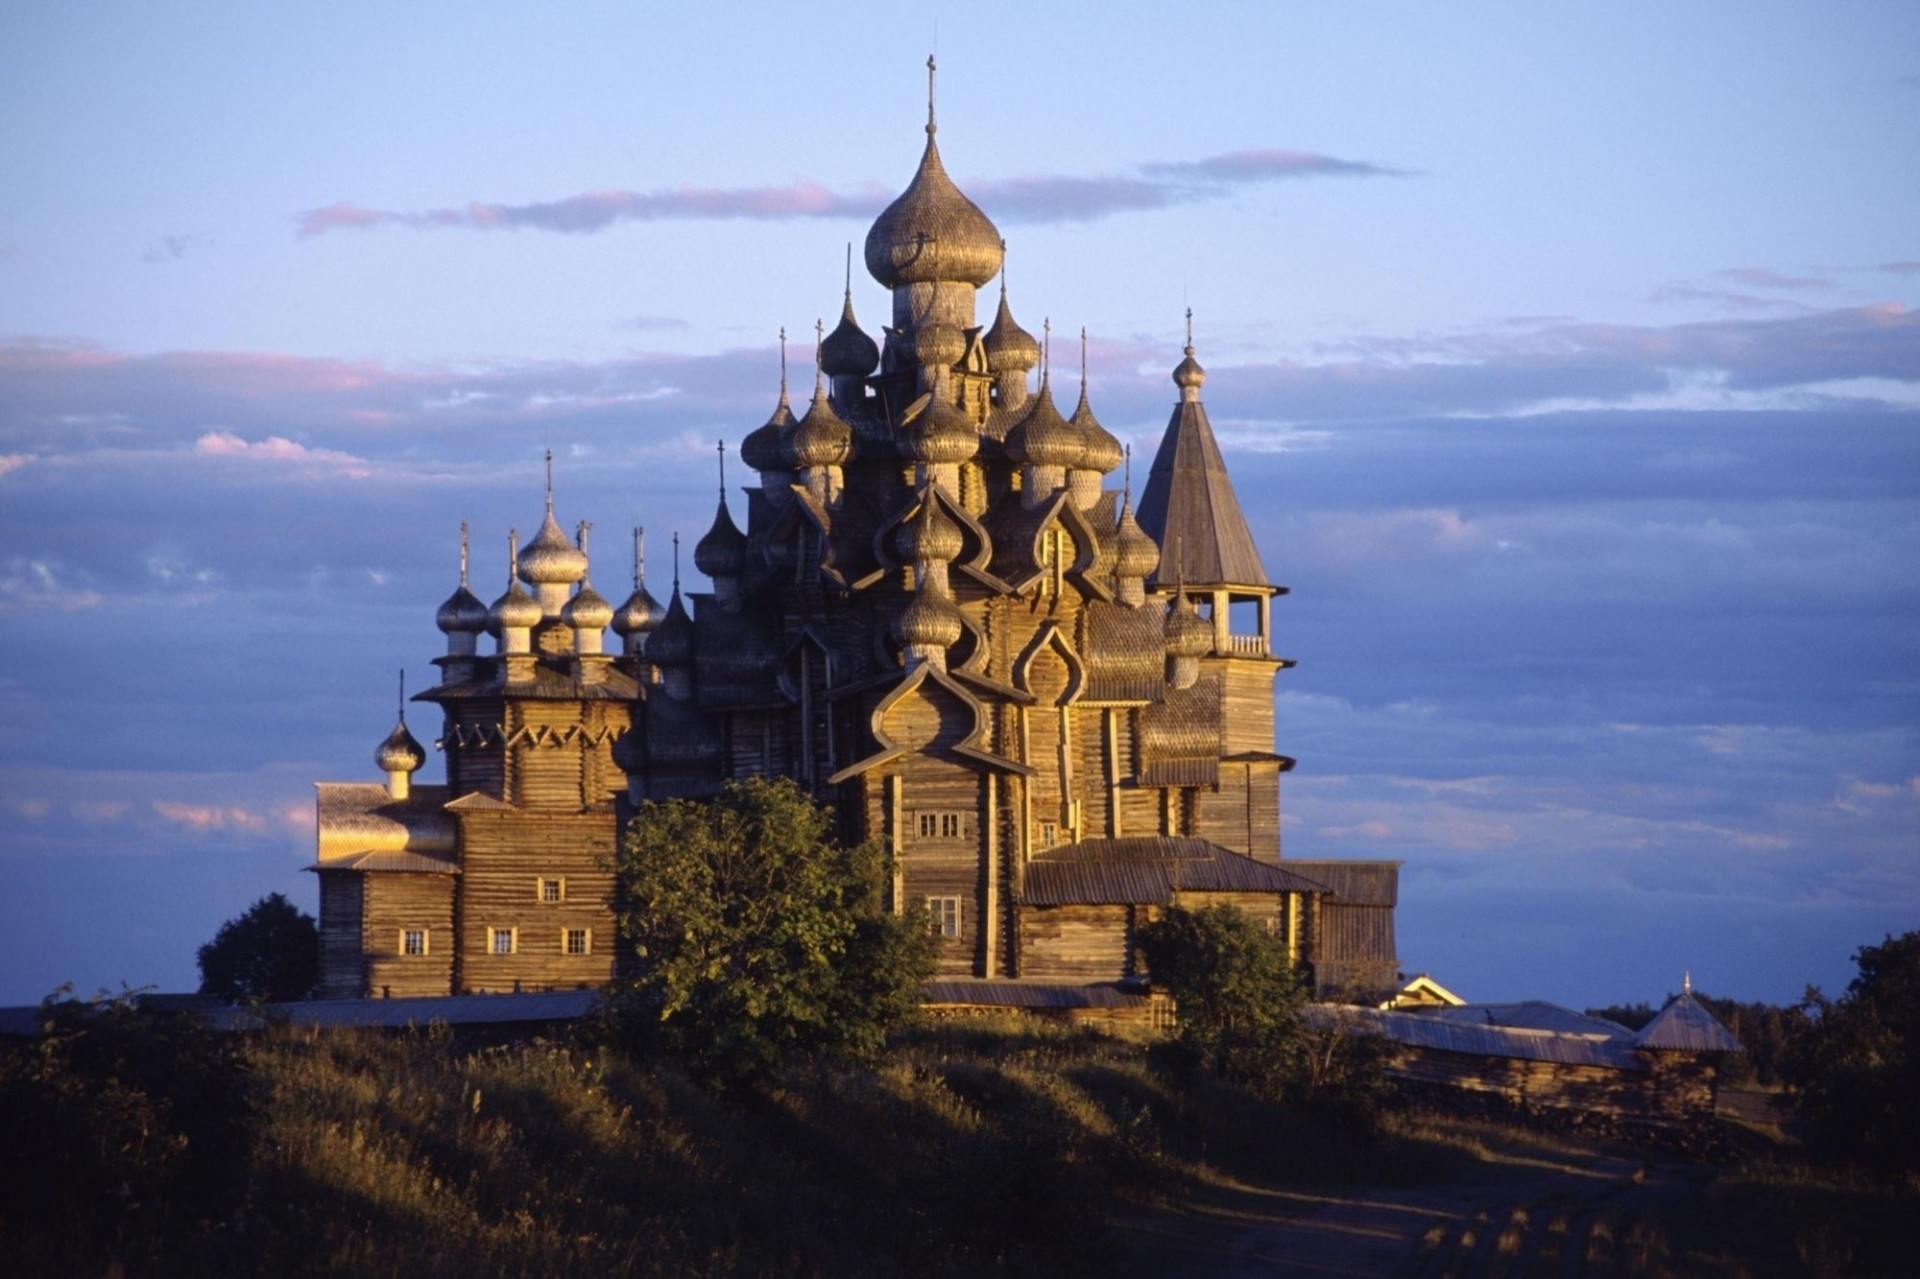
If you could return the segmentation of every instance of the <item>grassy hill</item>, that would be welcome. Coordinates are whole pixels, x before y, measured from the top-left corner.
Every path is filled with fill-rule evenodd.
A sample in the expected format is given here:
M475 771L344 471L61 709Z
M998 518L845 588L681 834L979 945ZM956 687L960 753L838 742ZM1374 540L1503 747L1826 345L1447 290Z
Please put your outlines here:
M1745 1164L1654 1175L1655 1193L1555 1200L1556 1186L1645 1186L1645 1159L1526 1131L1386 1107L1377 1115L1271 1104L1218 1084L1178 1081L1148 1043L1010 1024L929 1026L900 1038L876 1066L805 1065L720 1095L671 1068L578 1040L475 1045L438 1030L399 1035L284 1030L220 1038L186 1022L111 1008L30 1043L0 1044L0 1146L19 1153L0 1176L0 1265L15 1274L221 1274L805 1276L1169 1274L1223 1272L1238 1240L1297 1239L1299 1223L1401 1204L1408 1216L1404 1246L1379 1227L1381 1263L1430 1274L1875 1274L1880 1233L1914 1207L1914 1193L1827 1176L1783 1158L1769 1139L1748 1137Z

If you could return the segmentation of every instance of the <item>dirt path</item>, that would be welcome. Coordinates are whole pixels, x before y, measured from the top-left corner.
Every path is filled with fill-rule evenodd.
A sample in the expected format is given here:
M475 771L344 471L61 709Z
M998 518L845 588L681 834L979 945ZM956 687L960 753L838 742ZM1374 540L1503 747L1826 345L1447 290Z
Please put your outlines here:
M1313 1192L1230 1185L1208 1188L1177 1210L1151 1214L1122 1224L1129 1254L1121 1275L1173 1279L1245 1279L1249 1277L1408 1276L1456 1278L1489 1274L1580 1274L1591 1264L1603 1271L1633 1267L1632 1242L1615 1229L1658 1203L1689 1192L1702 1173L1683 1165L1661 1165L1594 1152L1534 1151L1497 1154L1485 1165L1486 1180L1434 1188Z

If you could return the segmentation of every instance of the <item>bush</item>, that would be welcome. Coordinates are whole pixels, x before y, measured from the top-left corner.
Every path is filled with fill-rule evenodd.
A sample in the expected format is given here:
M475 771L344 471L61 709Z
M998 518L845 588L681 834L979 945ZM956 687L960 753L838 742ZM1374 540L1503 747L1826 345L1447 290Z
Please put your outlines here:
M1856 951L1858 974L1842 997L1834 1001L1810 986L1805 1007L1811 1018L1810 1027L1795 1040L1788 1054L1786 1073L1799 1105L1828 1146L1886 1173L1920 1175L1920 930Z
M1300 1015L1306 992L1281 943L1253 920L1231 906L1216 906L1194 911L1175 906L1140 931L1140 944L1154 983L1173 997L1178 1011L1178 1043L1188 1062L1212 1075L1265 1096L1277 1097L1306 1077L1306 1046Z
M634 974L614 992L615 1019L628 1035L664 1045L704 1078L723 1081L757 1075L796 1053L871 1055L883 1044L887 1031L917 1015L920 985L933 971L936 945L922 917L887 915L880 909L887 868L884 848L876 841L846 848L828 836L830 816L789 779L754 779L732 783L711 802L676 800L643 805L630 825L618 862L622 935L634 948Z

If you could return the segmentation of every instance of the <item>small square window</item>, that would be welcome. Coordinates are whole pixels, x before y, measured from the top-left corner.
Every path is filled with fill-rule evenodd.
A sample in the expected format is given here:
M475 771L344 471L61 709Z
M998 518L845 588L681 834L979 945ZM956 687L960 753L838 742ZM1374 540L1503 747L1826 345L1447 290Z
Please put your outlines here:
M423 956L429 954L429 935L427 930L417 929L408 929L401 933L401 953L408 956Z
M958 838L961 834L961 814L949 812L940 815L941 823L941 837L946 838Z
M1056 822L1050 821L1043 821L1038 824L1038 847L1042 849L1053 847L1058 841L1058 826Z
M961 898L957 896L927 896L925 901L929 914L929 926L935 936L945 938L958 938L961 934Z
M565 901L565 879L553 879L541 878L537 885L538 900L544 904L557 904Z
M493 928L490 937L490 952L496 955L510 955L516 953L516 930L511 928Z
M918 815L917 827L918 835L923 838L930 838L935 836L938 828L938 815L933 813L922 813Z
M564 954L571 956L583 956L591 954L591 931L587 929L566 929L564 935Z

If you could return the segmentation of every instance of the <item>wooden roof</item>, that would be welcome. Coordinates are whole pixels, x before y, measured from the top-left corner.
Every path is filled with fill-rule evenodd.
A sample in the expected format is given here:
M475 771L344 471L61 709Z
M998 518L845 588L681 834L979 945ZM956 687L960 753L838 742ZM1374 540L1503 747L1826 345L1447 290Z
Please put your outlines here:
M1152 582L1164 586L1182 578L1188 586L1231 585L1267 587L1271 585L1250 532L1202 403L1195 399L1178 402L1158 450L1136 513L1137 524L1159 544L1163 555Z
M1633 1038L1635 1046L1646 1049L1697 1052L1744 1052L1743 1045L1689 992L1684 992L1671 1002Z
M1140 836L1087 840L1043 851L1028 864L1022 904L1036 906L1115 904L1168 904L1181 892L1324 892L1323 886L1283 868L1254 860L1205 839L1191 837Z
M1145 1007L1150 1001L1148 995L1126 990L1115 984L1083 985L1065 985L1015 980L945 979L928 982L922 987L922 1002L927 1005L1038 1009Z
M1394 907L1397 903L1399 861L1372 861L1297 859L1283 858L1283 865L1301 875L1325 885L1340 905Z
M1325 1025L1339 1020L1360 1030L1375 1032L1391 1042L1417 1048L1486 1057L1541 1061L1568 1065L1596 1066L1625 1071L1644 1072L1650 1067L1626 1038L1465 1021L1434 1015L1432 1011L1388 1011L1312 1005L1305 1012L1309 1020Z

